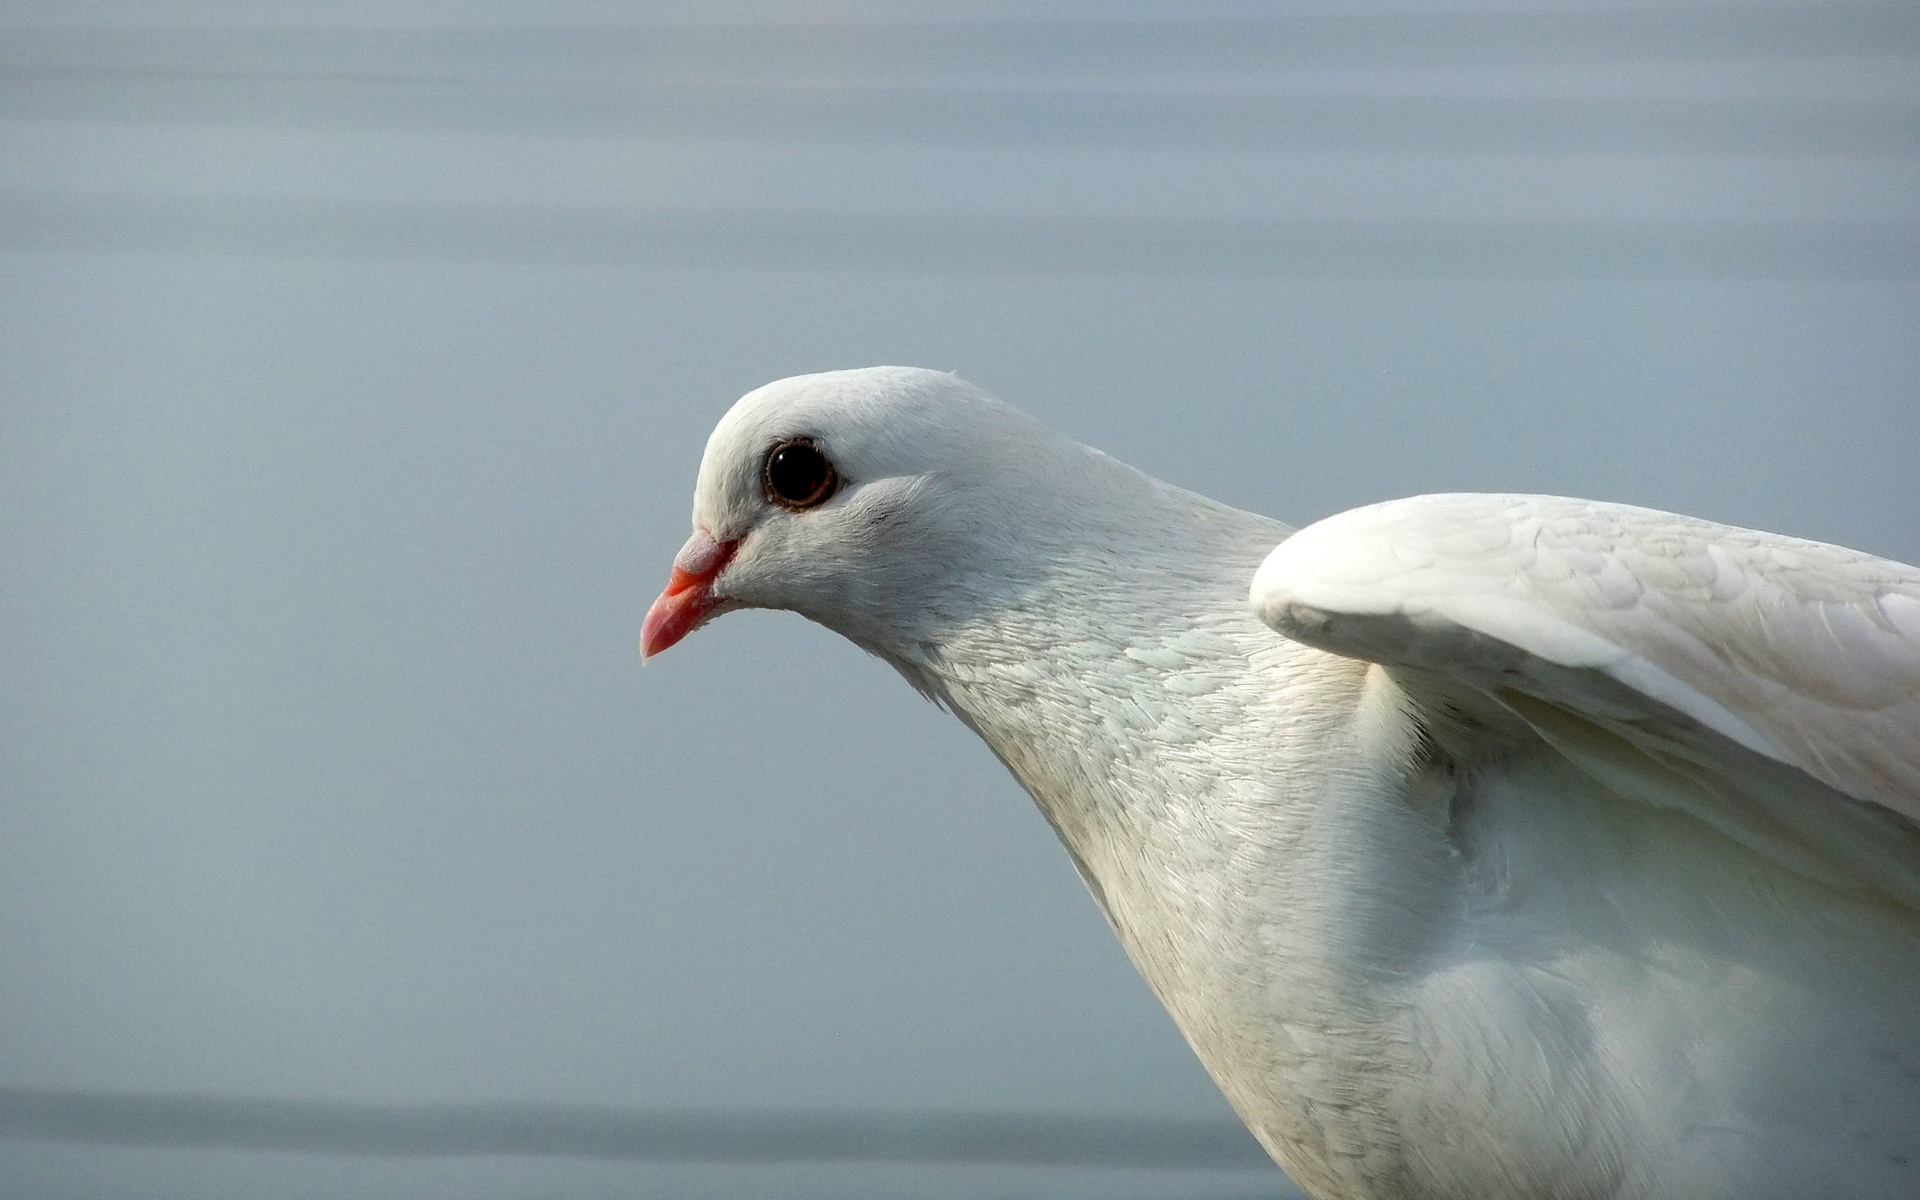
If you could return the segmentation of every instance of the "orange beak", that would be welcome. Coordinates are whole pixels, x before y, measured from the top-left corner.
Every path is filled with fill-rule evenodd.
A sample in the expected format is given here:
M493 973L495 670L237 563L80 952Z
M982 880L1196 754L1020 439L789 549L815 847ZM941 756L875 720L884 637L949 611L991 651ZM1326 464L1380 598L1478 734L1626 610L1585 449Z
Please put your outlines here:
M651 606L644 620L640 643L643 660L672 646L700 625L717 603L711 591L714 581L730 561L738 547L738 541L718 541L704 530L696 530L676 556L666 588Z

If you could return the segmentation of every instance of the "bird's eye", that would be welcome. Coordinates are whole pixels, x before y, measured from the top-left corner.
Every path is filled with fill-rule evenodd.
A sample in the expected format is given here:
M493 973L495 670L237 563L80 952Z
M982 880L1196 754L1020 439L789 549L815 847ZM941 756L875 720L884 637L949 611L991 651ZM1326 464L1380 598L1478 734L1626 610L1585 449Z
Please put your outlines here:
M770 502L792 510L804 510L821 504L833 494L838 485L838 476L830 461L808 439L794 439L775 446L767 455L763 469L764 490Z

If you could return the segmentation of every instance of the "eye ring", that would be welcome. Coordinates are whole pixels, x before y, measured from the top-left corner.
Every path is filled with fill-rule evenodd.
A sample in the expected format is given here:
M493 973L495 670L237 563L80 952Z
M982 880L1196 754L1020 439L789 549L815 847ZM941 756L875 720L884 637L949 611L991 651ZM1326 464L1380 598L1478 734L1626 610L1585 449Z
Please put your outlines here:
M838 490L840 480L832 463L808 437L787 439L770 449L763 460L762 476L763 490L769 502L792 511L802 511L819 506Z

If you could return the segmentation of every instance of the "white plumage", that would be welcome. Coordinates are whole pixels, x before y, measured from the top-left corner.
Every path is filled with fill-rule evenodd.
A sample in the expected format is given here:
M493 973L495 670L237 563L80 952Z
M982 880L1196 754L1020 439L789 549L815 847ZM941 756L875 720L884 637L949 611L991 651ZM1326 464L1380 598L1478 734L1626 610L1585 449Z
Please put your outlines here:
M1316 1197L1911 1197L1920 1195L1920 571L1839 548L1616 505L1529 496L1426 496L1350 511L1298 532L1170 486L1052 433L947 374L879 367L783 380L742 398L709 440L695 497L695 534L646 627L652 653L729 607L788 607L877 653L978 732L1041 806L1126 948L1243 1119L1298 1183ZM831 473L824 498L795 503L768 456L790 446Z

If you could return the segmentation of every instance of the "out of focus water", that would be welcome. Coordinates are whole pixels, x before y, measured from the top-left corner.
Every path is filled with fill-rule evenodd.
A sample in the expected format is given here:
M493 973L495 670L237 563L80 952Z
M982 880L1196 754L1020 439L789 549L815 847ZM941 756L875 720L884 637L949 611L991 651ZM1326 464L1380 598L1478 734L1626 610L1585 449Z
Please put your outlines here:
M971 737L834 637L787 617L733 616L640 671L632 640L680 540L704 433L735 395L781 374L890 361L954 369L1075 436L1181 484L1295 523L1387 496L1455 489L1563 492L1674 509L1919 560L1920 22L1912 5L1494 7L884 4L185 3L160 9L24 0L0 6L0 838L0 1088L405 1105L522 1104L673 1113L1025 1113L1216 1125L1233 1118L1117 947L1033 808ZM671 1164L533 1156L421 1157L66 1142L0 1136L0 1194L36 1197L1279 1196L1268 1169L895 1163Z
M1145 1172L1134 1170L936 1166L650 1166L492 1157L397 1162L332 1156L171 1151L77 1150L34 1144L6 1148L3 1162L16 1195L72 1200L128 1196L165 1200L253 1200L261 1196L322 1196L331 1197L454 1196L484 1200L522 1200L529 1197L574 1197L591 1200L653 1196L732 1200L742 1197L844 1198L862 1200L899 1197L1100 1200L1276 1200L1299 1195L1276 1172L1216 1171Z

